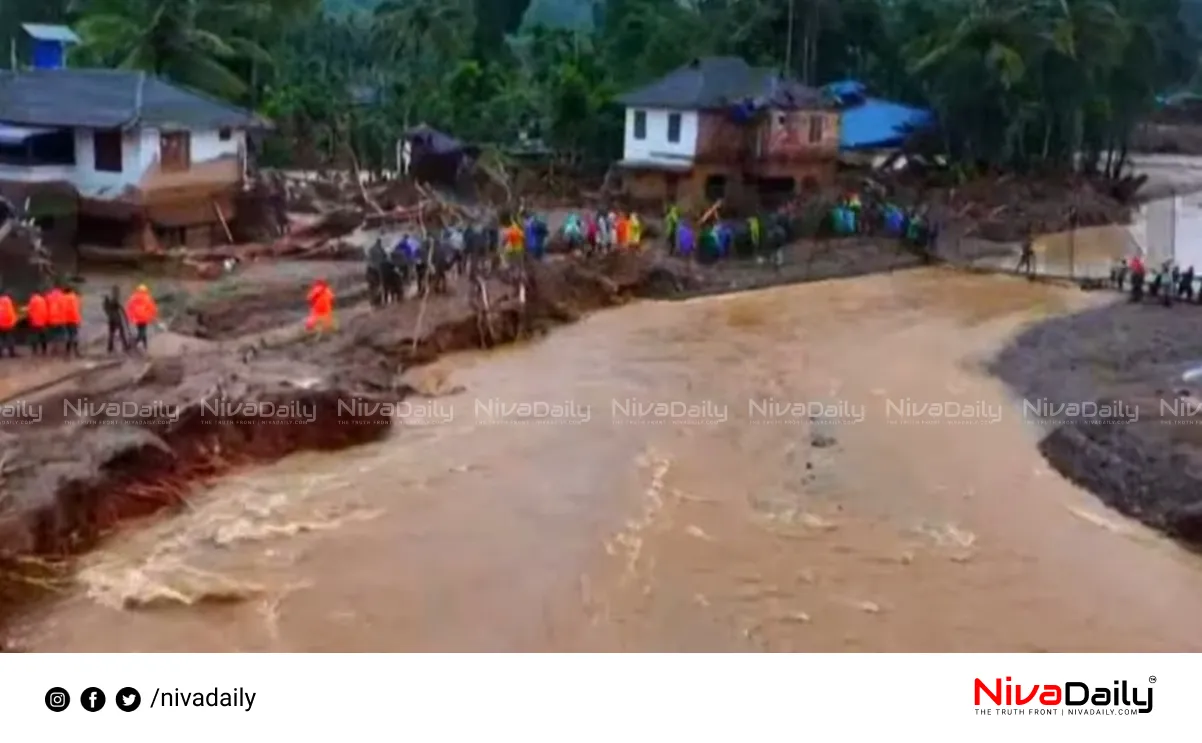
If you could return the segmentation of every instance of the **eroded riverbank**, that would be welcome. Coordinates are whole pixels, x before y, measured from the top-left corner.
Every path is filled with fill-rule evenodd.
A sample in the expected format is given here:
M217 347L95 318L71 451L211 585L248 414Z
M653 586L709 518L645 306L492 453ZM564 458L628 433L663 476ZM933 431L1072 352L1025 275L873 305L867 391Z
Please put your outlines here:
M483 313L460 296L408 302L378 313L346 312L341 333L308 338L294 330L277 338L251 337L156 357L125 358L87 368L59 384L5 399L0 466L0 564L0 620L34 594L71 585L71 556L91 548L129 521L165 509L187 509L194 487L252 463L272 462L299 450L337 450L379 439L394 424L393 410L416 390L398 383L397 374L410 366L427 363L450 351L488 347L538 335L553 325L576 321L583 312L621 302L630 295L667 280L674 289L679 281L650 256L628 255L588 264L569 261L532 268L528 292L519 295L494 281L487 289L492 298ZM278 299L270 308L293 314L293 302Z
M21 621L15 640L30 650L881 650L1070 651L1191 650L1202 645L1202 634L1189 619L1202 603L1202 573L1195 559L1150 532L1114 516L1049 469L1037 450L1038 432L1013 412L1010 393L983 368L996 349L1026 322L1080 307L1091 299L1072 290L932 269L676 303L644 303L587 318L536 343L487 355L451 356L415 374L464 391L438 400L454 411L439 420L400 421L389 438L347 452L299 455L218 483L184 513L112 539L84 561L78 589ZM997 421L890 420L885 399L951 400L1003 409ZM481 415L478 401L557 402L592 411L588 421ZM749 400L838 403L850 417L825 421L750 411ZM624 400L688 403L695 419L639 417L613 407Z

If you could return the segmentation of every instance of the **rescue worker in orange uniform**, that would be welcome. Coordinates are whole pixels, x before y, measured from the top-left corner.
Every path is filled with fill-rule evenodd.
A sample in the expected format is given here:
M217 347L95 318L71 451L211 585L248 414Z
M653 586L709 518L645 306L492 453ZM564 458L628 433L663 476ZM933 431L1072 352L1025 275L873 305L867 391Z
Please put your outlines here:
M63 327L65 334L65 351L68 356L82 356L79 341L80 327L82 323L82 305L80 296L69 286L63 291Z
M310 308L310 312L305 322L306 329L310 331L319 330L332 330L334 326L333 310L334 306L334 293L325 279L320 278L315 281L308 294L307 298Z
M0 294L0 359L7 353L14 358L17 356L15 343L16 327L19 319L17 309L11 297L6 294Z
M47 332L47 341L52 350L57 342L65 336L64 329L65 305L64 292L57 286L53 286L46 296L48 325Z
M133 344L135 350L139 345L148 352L148 326L157 319L157 306L147 287L140 284L126 302L126 313L135 328L135 338Z
M44 355L48 353L47 327L49 322L47 301L45 297L38 293L34 293L30 298L26 306L26 317L29 330L30 342L33 353Z

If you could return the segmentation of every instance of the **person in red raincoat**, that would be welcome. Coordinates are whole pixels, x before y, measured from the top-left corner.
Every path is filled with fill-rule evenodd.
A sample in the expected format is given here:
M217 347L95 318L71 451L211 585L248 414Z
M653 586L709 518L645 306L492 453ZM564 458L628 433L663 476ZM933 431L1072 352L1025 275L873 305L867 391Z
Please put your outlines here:
M16 328L19 318L16 306L11 297L6 294L0 294L0 359L6 352L13 357L17 357L15 341Z
M323 278L319 278L314 283L307 296L310 312L306 320L306 329L310 331L319 330L332 330L334 326L333 310L334 306L334 294L327 281Z
M29 330L31 346L34 354L48 354L47 326L49 322L47 302L45 297L38 293L34 293L27 302L26 313Z
M139 346L148 351L148 328L157 318L157 306L147 287L143 285L139 285L127 300L126 313L135 330L134 349Z

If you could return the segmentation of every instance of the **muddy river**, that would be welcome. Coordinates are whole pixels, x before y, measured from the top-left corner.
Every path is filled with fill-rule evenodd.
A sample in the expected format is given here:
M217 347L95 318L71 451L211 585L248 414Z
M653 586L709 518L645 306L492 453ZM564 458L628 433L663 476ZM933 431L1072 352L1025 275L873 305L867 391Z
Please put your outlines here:
M981 372L981 362L1023 323L1095 300L1069 290L932 269L677 303L645 303L597 314L538 343L484 356L456 356L420 373L419 385L464 390L413 407L388 441L337 455L307 454L239 475L196 497L186 514L133 527L87 559L78 589L20 622L19 645L37 651L779 650L845 651L1202 651L1202 561L1112 513L1052 472L1034 448L1040 431L1023 421L1002 385Z

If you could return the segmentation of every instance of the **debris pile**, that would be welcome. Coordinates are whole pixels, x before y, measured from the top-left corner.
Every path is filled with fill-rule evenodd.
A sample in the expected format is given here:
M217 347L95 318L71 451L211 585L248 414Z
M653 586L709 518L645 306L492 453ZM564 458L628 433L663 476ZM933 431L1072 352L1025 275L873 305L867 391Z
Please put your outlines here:
M43 241L41 231L34 222L24 216L24 211L4 197L0 197L0 290L11 295L21 303L31 294L37 290L46 278L52 278L54 273L52 256Z
M873 181L858 179L861 186L878 189L897 204L925 209L935 222L964 235L1000 242L1016 242L1031 234L1063 232L1074 228L1129 222L1133 195L1143 183L1143 178L1126 178L1114 181L1075 175L1053 177L985 176L958 183L940 183L926 174L904 172L877 175ZM944 180L952 180L951 173L944 173Z

